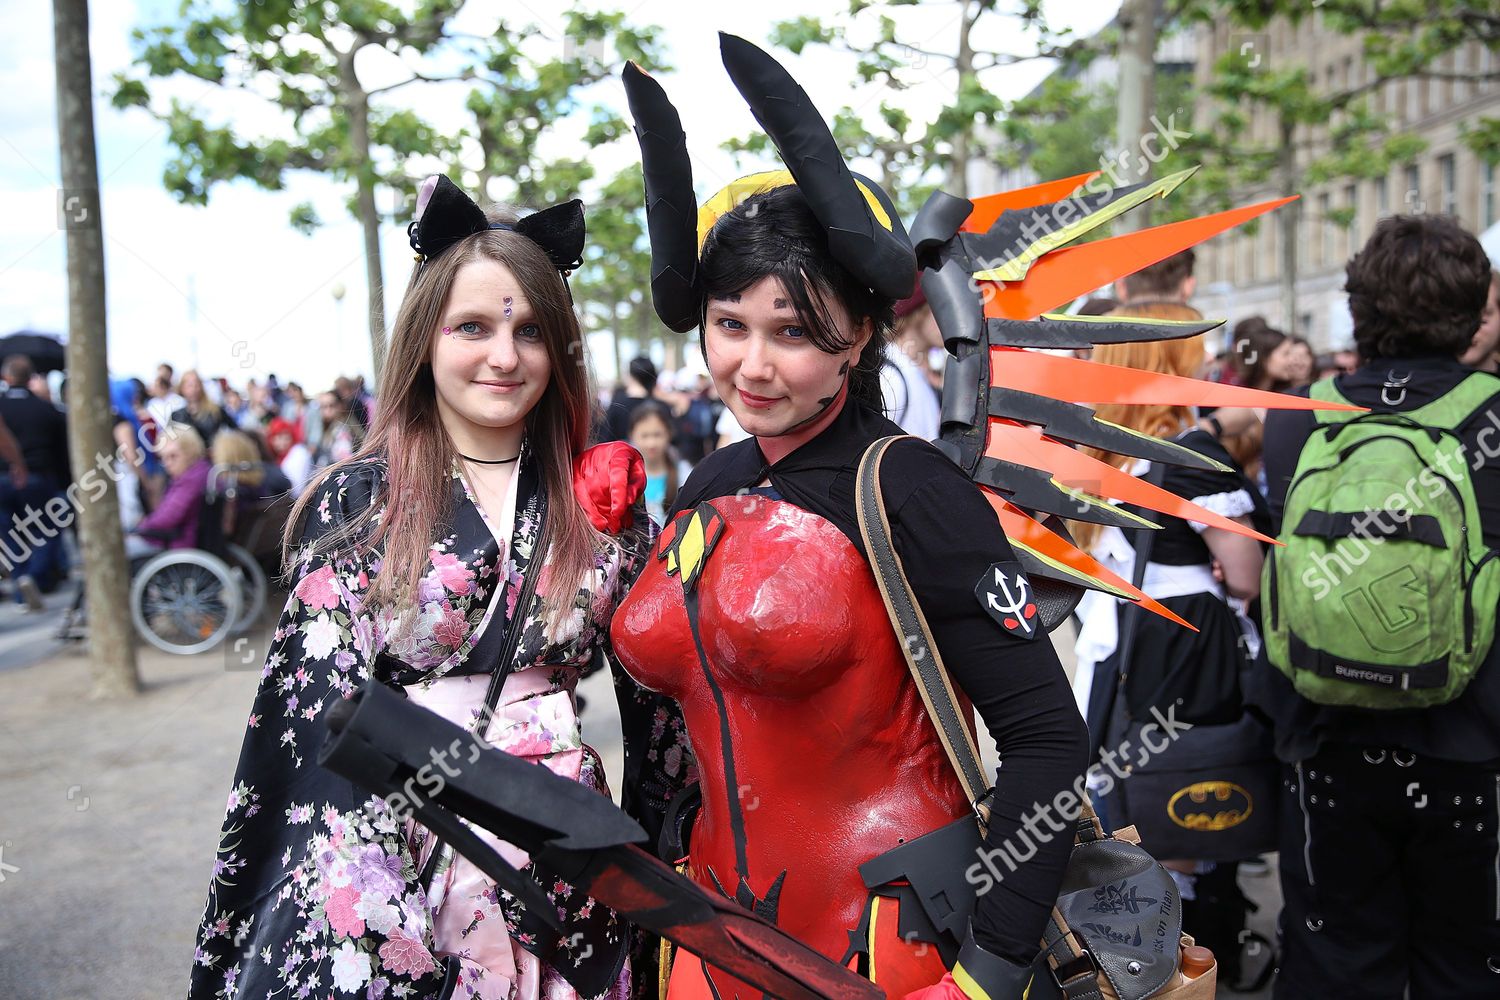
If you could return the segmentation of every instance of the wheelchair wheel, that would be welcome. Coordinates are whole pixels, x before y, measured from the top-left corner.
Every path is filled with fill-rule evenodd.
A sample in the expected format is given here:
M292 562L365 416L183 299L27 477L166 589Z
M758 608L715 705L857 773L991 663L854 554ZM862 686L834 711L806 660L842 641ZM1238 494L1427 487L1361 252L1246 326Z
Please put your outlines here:
M230 543L224 546L230 570L241 584L241 609L231 629L236 634L249 630L257 623L265 606L268 589L267 579L263 569L250 551L237 544Z
M165 552L154 556L141 567L131 586L131 613L136 629L143 638L166 653L189 655L212 649L229 634L241 614L241 582L224 562L203 551L186 549Z

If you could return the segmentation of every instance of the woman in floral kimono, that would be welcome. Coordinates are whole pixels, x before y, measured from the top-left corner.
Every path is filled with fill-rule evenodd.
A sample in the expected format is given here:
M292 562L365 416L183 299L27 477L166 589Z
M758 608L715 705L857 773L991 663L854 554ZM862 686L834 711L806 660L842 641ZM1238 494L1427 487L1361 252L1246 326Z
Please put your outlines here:
M387 684L497 746L607 794L600 758L582 742L573 691L580 677L605 657L612 612L650 550L655 532L639 501L644 475L635 452L620 443L585 451L591 394L565 276L581 254L584 221L577 201L521 218L488 216L444 177L424 184L410 236L419 259L395 325L377 420L362 451L326 471L304 494L287 531L296 581L269 650L229 799L190 985L190 997L383 997L548 1000L626 996L631 980L631 927L558 879L536 877L565 925L561 936L533 917L479 870L378 798L365 795L317 765L327 708L365 682ZM616 673L626 747L626 810L656 830L667 798L688 777L680 719L670 705ZM514 866L530 872L526 854L478 830Z

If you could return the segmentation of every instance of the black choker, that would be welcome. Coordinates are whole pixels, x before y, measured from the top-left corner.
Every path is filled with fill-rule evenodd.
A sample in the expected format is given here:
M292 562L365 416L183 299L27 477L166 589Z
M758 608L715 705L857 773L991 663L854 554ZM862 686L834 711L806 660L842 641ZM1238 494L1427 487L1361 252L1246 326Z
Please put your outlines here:
M459 453L460 457L467 461L477 464L488 465L497 465L508 464L516 462L520 456L498 460L483 460L475 458Z

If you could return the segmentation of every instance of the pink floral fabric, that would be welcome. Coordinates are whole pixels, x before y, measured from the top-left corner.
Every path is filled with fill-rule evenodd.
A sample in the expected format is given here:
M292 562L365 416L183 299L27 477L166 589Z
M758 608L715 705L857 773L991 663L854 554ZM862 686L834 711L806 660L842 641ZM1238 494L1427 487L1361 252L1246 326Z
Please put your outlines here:
M453 524L436 542L414 606L396 613L372 612L363 599L381 566L379 551L333 556L319 549L319 539L358 516L383 517L384 466L377 461L351 465L326 480L308 518L291 594L270 643L225 814L189 986L189 997L443 1000L455 996L588 1000L619 997L630 980L624 954L636 933L608 910L562 883L543 885L580 936L542 961L532 954L525 910L447 856L430 885L421 881L422 839L383 799L368 797L316 765L326 709L364 683L388 683L463 713L500 664L470 662L470 652L490 628L515 629L516 646L490 737L496 744L602 790L602 769L579 741L572 692L580 675L603 661L612 611L650 551L655 529L642 513L628 532L602 538L593 573L575 589L555 594L543 585L524 608L518 600L528 573L545 571L545 558L535 563L545 504L534 460L523 450L513 529L494 531L455 476ZM656 815L689 774L680 715L617 671L630 784L624 796L636 816ZM555 635L543 626L559 600L569 609Z

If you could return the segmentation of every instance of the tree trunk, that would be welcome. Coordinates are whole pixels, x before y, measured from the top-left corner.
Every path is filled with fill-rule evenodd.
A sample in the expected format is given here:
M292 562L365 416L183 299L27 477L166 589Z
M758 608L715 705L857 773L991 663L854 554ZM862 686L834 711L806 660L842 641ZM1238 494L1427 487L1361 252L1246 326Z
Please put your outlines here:
M982 12L982 7L970 14L970 0L961 0L961 24L958 53L955 62L957 74L957 89L954 101L961 100L968 82L974 76L973 61L974 53L970 36L975 22ZM970 137L967 127L959 129L952 141L952 159L949 182L946 189L949 193L961 198L968 198L967 168L970 157Z
M1280 238L1280 295L1282 310L1282 328L1287 334L1304 333L1297 328L1297 288L1298 244L1302 206L1300 198L1283 206L1275 212ZM1281 195L1286 196L1297 194L1296 154L1293 144L1295 124L1283 119L1280 123L1280 146L1277 171Z
M69 337L66 350L69 402L69 450L73 471L85 488L77 493L76 521L89 600L89 649L95 697L133 696L140 688L128 602L129 580L116 491L112 479L95 466L114 454L107 360L105 277L94 125L87 0L54 0L55 61L60 168L63 187L59 219L66 233L69 312ZM96 500L90 478L102 479L107 487Z
M1120 40L1118 54L1120 70L1117 106L1116 146L1121 157L1119 181L1125 185L1149 180L1152 164L1144 154L1141 141L1151 130L1150 117L1154 103L1155 56L1157 33L1156 0L1126 0L1119 13ZM1149 227L1151 201L1114 221L1112 232L1117 235Z
M370 157L369 113L368 100L354 73L354 55L359 46L355 46L340 55L340 89L349 115L351 152L357 184L357 211L363 234L369 303L368 322L375 385L379 384L386 349L383 295L383 280L379 239L379 217L375 197L375 169Z

